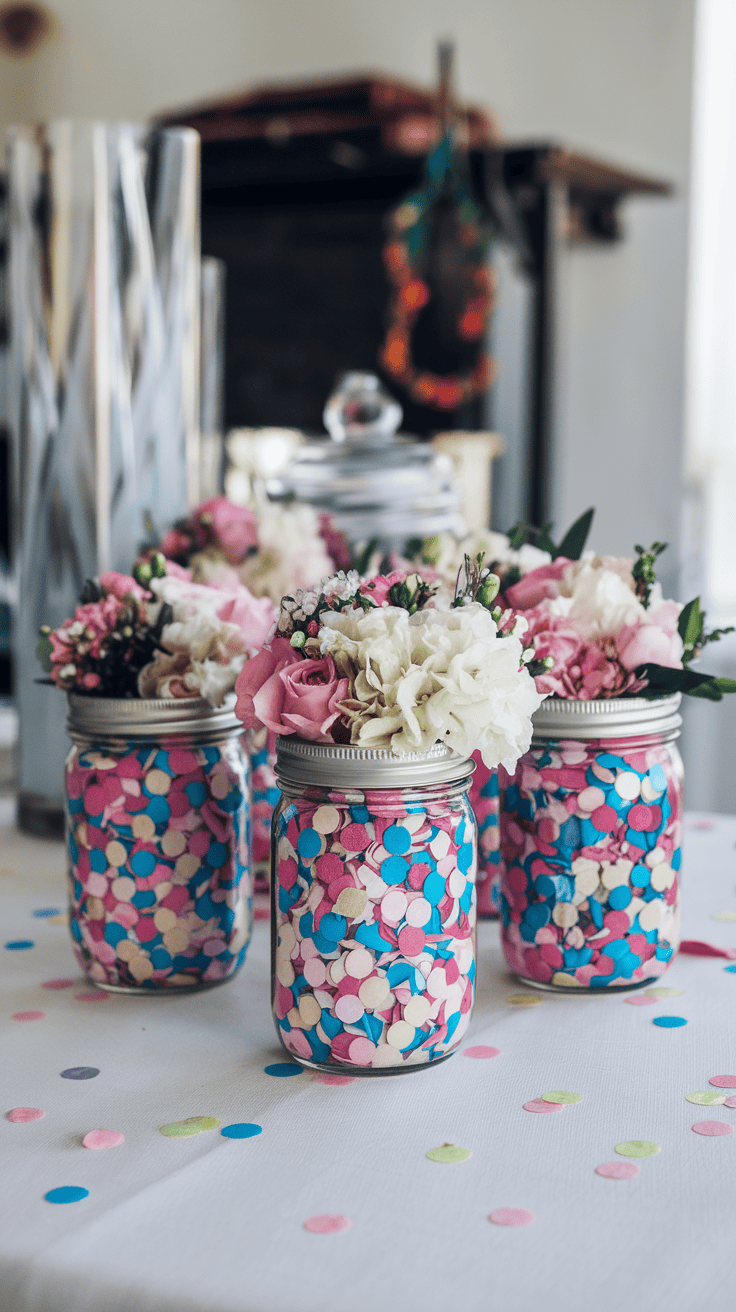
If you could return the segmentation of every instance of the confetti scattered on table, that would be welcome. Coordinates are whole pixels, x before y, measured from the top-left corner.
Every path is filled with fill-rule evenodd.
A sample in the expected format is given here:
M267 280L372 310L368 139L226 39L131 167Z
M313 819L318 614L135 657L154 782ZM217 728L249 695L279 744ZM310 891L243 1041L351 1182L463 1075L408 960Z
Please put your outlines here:
M36 944L31 940L21 939L7 942L4 945L7 950L14 951L18 951L27 950L33 948Z
M44 1117L46 1113L42 1110L37 1108L23 1107L17 1107L7 1112L5 1118L9 1121L15 1123L24 1123L36 1121Z
M645 994L639 993L624 999L624 1002L629 1005L640 1006L655 1005L658 1000L656 997L649 996Z
M222 1128L220 1132L222 1136L233 1139L244 1139L256 1136L262 1134L262 1126L255 1123L233 1123Z
M53 990L61 990L73 987L76 981L68 978L60 978L46 981L43 982L41 986L46 989Z
M347 1216L339 1214L320 1214L309 1218L303 1223L303 1228L313 1234L332 1234L348 1230L352 1225L352 1221Z
M96 1150L100 1150L112 1148L122 1145L125 1140L123 1134L116 1131L103 1129L89 1131L82 1139L82 1143L85 1148Z
M356 1082L355 1077L337 1074L333 1074L329 1073L317 1073L315 1076L315 1082L329 1086L339 1086L348 1085Z
M301 1074L304 1070L299 1064L290 1062L284 1062L271 1064L265 1067L264 1071L267 1075L278 1078L284 1078Z
M221 1123L217 1118L195 1116L159 1127L159 1133L166 1137L190 1137L205 1132L220 1128Z
M46 1013L39 1010L27 1010L17 1012L12 1014L11 1019L20 1022L28 1022L40 1020L45 1018Z
M67 1204L80 1201L89 1196L89 1190L79 1186L62 1186L49 1191L44 1195L44 1199L50 1203L59 1204Z
M701 940L683 940L680 945L679 952L685 955L723 957L733 960L736 958L736 948L726 948Z
M538 1004L543 1000L539 994L528 994L518 993L510 995L506 998L507 1002L517 1006L533 1006Z
M724 1106L730 1108L736 1108L736 1095L731 1097L727 1097L725 1101Z
M101 990L92 991L79 993L74 995L76 1001L88 1003L94 1003L109 999L109 995L105 992Z
M511 1208L508 1207L496 1209L490 1213L488 1218L493 1224L509 1227L517 1227L529 1225L536 1220L535 1215L530 1211L520 1208Z
M69 917L67 913L60 913L50 917L49 916L48 923L54 925L68 925L69 921Z
M573 1092L557 1090L540 1095L545 1102L555 1103L565 1105L572 1105L582 1101L582 1095Z
M595 1173L604 1178L619 1180L635 1178L639 1174L640 1170L638 1166L631 1162L616 1161L604 1163L595 1168Z
M621 1156L630 1157L648 1157L660 1153L661 1149L659 1145L650 1141L626 1141L616 1145L614 1150Z
M476 1045L463 1050L463 1055L470 1058L482 1059L493 1058L501 1054L501 1050L497 1048L485 1045Z
M717 1093L714 1089L690 1093L686 1095L686 1100L691 1103L699 1105L717 1105L725 1103L725 1095Z
M646 989L643 994L656 1000L667 998L682 996L686 990L678 988L659 986L655 986Z
M426 1157L432 1161L440 1163L459 1163L468 1160L472 1154L471 1150L454 1145L450 1143L446 1143L435 1148L431 1149L426 1153Z
M538 1113L549 1113L563 1111L563 1104L552 1102L548 1100L539 1098L531 1100L523 1104L523 1109L529 1112Z
M34 910L32 914L34 918L47 918L61 914L60 909L58 908L42 908Z
M717 1075L709 1078L709 1083L718 1088L736 1088L736 1076L726 1074L728 1075Z
M687 1025L687 1019L677 1016L665 1015L653 1018L652 1024L662 1028L677 1028Z
M736 963L723 968L728 972L731 973L736 973Z
M60 1073L62 1078L76 1080L86 1080L96 1077L100 1073L99 1068L88 1066L69 1067Z
M718 1137L733 1133L733 1126L727 1122L719 1121L701 1121L692 1125L691 1130L700 1135L711 1137Z
M713 913L711 918L717 921L724 922L732 922L736 921L736 911L722 911Z

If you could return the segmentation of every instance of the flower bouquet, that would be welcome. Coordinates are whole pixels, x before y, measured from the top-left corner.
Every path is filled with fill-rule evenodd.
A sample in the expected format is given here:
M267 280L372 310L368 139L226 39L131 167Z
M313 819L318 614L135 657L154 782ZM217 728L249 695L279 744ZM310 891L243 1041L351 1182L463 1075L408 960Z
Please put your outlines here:
M248 763L241 746L241 726L233 712L235 678L272 629L274 610L268 598L256 599L240 584L220 591L166 575L163 559L153 558L132 577L109 572L86 584L76 614L54 631L41 630L40 654L52 681L69 696L69 728L74 745L65 766L66 810L72 936L78 961L96 985L125 991L193 989L217 983L231 976L243 961L251 926Z
M522 645L523 624L494 604L499 580L468 560L464 580L451 602L415 573L398 572L364 581L354 572L327 579L319 591L285 596L272 643L245 666L236 683L238 713L248 727L262 725L279 734L277 766L282 792L273 827L272 915L274 923L273 1002L277 1031L289 1054L316 1069L346 1067L368 1074L408 1069L445 1058L455 1049L469 1022L475 984L475 826L467 798L472 753L478 746L491 768L503 760L510 769L530 742L532 713L542 702L528 665L534 654Z
M626 988L646 983L664 972L679 944L679 879L682 820L682 764L674 742L681 722L677 711L681 693L717 700L736 689L736 683L692 668L704 647L729 629L708 632L698 598L685 605L664 598L654 570L664 546L638 547L633 558L598 556L583 549L594 512L588 511L557 547L548 532L519 525L510 537L514 549L528 543L546 552L546 560L531 570L501 569L504 602L527 621L527 638L545 669L536 675L537 688L549 698L535 720L535 740L510 777L502 777L501 835L503 856L502 909L504 950L510 967L529 982L564 988Z

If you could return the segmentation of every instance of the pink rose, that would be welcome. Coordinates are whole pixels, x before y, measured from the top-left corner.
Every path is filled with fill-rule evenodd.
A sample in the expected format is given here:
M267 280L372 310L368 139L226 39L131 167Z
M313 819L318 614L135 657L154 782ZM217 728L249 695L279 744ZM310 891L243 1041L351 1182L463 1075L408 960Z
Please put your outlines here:
M169 560L173 560L179 557L187 557L192 549L192 541L190 536L177 528L170 528L164 535L160 544L160 551Z
M505 591L505 597L508 604L518 611L525 611L536 606L546 598L553 598L559 595L559 582L566 568L572 562L564 557L558 557L555 561L531 571L521 578L519 582Z
M228 564L235 566L241 565L246 556L258 546L257 520L253 512L246 507L236 505L224 496L216 496L202 503L192 514L192 519L199 521L210 527L210 536L220 548Z
M107 571L99 576L99 584L106 594L110 594L122 601L128 596L132 596L137 600L143 600L146 596L146 590L131 577L119 573L115 571Z
M339 705L348 695L349 683L347 678L338 679L332 656L328 655L317 659L302 659L286 639L276 637L270 650L265 649L246 663L236 682L236 712L247 728L265 726L275 733L285 735L296 734L300 737L318 742L332 742L333 738L328 731L340 715Z
M262 648L275 623L277 616L276 608L268 597L255 598L243 585L235 593L223 593L223 600L217 607L217 616L222 621L236 626L240 631L243 643L248 651L254 653Z
M627 670L633 670L642 664L654 663L671 668L682 668L683 645L677 627L681 607L676 601L665 601L646 612L646 619L635 625L624 626L619 633L617 644L621 663Z

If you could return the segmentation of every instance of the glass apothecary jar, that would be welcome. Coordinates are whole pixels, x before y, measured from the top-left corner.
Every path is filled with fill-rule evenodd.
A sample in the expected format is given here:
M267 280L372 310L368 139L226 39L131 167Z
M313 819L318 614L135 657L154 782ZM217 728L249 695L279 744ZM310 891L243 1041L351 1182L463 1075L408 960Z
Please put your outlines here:
M204 700L162 700L113 699L70 695L68 728L73 744L65 766L66 832L70 894L70 924L77 960L90 979L102 989L124 992L189 991L214 985L231 977L242 964L251 935L250 814L248 758L242 743L242 725L234 714L234 695L218 710Z
M426 755L395 756L388 751L316 744L292 738L278 738L276 770L282 793L274 815L272 838L272 994L275 1023L281 1042L294 1060L313 1069L371 1075L403 1072L442 1061L456 1049L470 1021L475 988L476 864L476 826L467 795L474 764L438 744Z
M513 777L501 775L502 943L507 964L527 985L556 990L625 990L652 983L667 969L679 946L683 768L675 742L680 730L679 694L650 698L625 698L589 702L548 699L535 714L531 749L520 759Z

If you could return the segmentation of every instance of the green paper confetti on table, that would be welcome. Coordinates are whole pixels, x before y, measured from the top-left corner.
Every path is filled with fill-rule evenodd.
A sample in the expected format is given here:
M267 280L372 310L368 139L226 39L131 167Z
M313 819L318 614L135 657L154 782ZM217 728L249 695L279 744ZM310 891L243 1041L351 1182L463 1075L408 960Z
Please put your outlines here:
M685 991L679 988L654 986L644 990L645 996L653 997L659 999L682 996Z
M468 1160L472 1154L471 1150L459 1147L449 1143L444 1144L430 1150L426 1154L427 1158L433 1161L441 1163L459 1163Z
M534 1006L541 1002L543 998L538 994L529 994L519 993L510 995L506 999L507 1002L518 1006Z
M221 1123L218 1119L210 1117L191 1117L181 1121L167 1124L159 1128L159 1133L166 1137L190 1137L197 1134L219 1128Z
M658 1154L661 1150L660 1146L650 1141L625 1141L615 1146L615 1152L622 1156L631 1157L648 1157Z
M691 1103L708 1106L725 1103L726 1099L726 1094L720 1094L715 1090L707 1090L690 1093L686 1095L686 1100Z
M714 913L713 912L712 919L723 922L731 922L736 921L736 911L722 911Z
M573 1092L556 1090L541 1095L542 1100L546 1102L568 1105L579 1103L582 1099L582 1095Z

